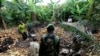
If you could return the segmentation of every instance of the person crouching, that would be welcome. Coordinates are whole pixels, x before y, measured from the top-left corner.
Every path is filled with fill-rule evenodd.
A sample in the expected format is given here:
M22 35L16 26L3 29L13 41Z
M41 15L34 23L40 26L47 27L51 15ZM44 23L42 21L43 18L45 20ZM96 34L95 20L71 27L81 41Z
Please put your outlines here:
M37 43L37 38L36 37L32 39L34 40L29 43L30 45L29 50L30 48L30 56L39 56L39 49L40 47L38 41Z

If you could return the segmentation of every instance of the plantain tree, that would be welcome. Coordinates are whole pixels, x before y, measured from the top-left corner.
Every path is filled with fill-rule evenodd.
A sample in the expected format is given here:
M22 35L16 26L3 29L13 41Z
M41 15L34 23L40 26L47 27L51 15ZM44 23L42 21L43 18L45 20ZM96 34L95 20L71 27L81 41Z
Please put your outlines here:
M22 1L18 0L14 0L10 1L6 1L4 5L6 9L7 9L9 13L11 13L12 20L11 20L13 25L14 22L15 24L19 22L20 20L23 21L27 21L25 20L29 17L27 17L29 14L28 9L29 11L28 7L29 6ZM10 22L9 21L9 23L10 23Z
M99 25L100 27L99 21L100 23L100 6L99 2L100 2L99 0L88 0L89 4L89 5L86 15L86 20L87 20L86 24L92 31L94 33L98 32L99 28L100 29Z
M70 7L67 7L68 9L76 20L80 20L85 18L85 15L88 9L89 5L88 1L84 1L76 0L71 0L68 2L68 6Z
M51 19L54 21L56 21L56 15L58 12L57 13L58 9L59 4L58 3L62 0L59 0L55 2L52 0L50 0L49 7L51 7L52 13Z
M50 7L46 6L38 6L40 7L36 10L38 10L37 13L39 14L37 14L39 18L38 18L40 22L41 20L42 24L44 22L49 22L53 20L51 19L52 13L52 9L51 11Z
M38 18L41 22L51 22L57 20L55 19L56 17L57 12L55 11L57 11L57 7L58 3L57 2L53 2L53 0L49 0L52 2L48 3L48 5L43 5L37 6L37 11L36 9Z
M58 17L59 15L58 19L59 18L62 20L66 21L69 16L72 15L74 21L79 21L77 20L85 19L85 16L87 15L85 15L87 12L89 6L89 2L87 1L73 0L67 0L69 1L65 1L65 3L59 6L59 11L58 15L59 13ZM56 14L56 16L57 16L57 15Z
M27 0L27 3L29 7L30 11L30 16L33 21L36 20L37 20L36 17L37 12L37 8L36 4L42 2L42 0Z

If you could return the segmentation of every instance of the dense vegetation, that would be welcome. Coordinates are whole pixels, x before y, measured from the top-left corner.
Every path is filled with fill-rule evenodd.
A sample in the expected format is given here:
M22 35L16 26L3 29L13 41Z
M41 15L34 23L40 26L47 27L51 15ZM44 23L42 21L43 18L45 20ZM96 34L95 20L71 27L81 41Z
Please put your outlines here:
M40 4L43 0L14 0L9 1L7 0L0 0L0 30L1 30L0 35L2 36L7 34L8 36L12 31L11 35L13 38L18 39L17 37L20 35L16 36L12 36L15 35L17 35L16 30L17 32L17 28L14 33L14 35L11 27L15 27L15 29L17 25L18 27L19 22L22 21L25 23L27 28L30 27L30 28L34 27L39 37L41 37L41 36L45 30L45 27L43 27L43 30L42 27L40 27L36 29L35 27L38 26L42 26L43 24L43 26L48 23L54 22L53 23L57 26L54 28L59 28L57 29L56 30L56 34L61 35L60 37L63 37L63 34L65 38L70 36L65 34L68 33L69 33L69 35L73 36L71 37L76 37L78 35L77 39L79 40L77 41L84 41L84 42L86 46L93 45L93 47L91 51L94 53L94 52L98 52L99 51L96 51L100 49L100 45L96 39L93 39L94 35L89 35L83 32L79 29L78 28L77 26L75 27L72 26L67 24L62 24L65 23L67 21L69 16L72 17L73 21L74 22L78 24L76 25L82 26L80 25L84 26L89 27L89 28L92 32L99 31L100 29L100 0L65 0L65 3L61 4L59 4L61 0L56 1L58 2L53 2L53 0L51 0L49 1L51 2L46 5L38 5L39 2ZM1 28L4 29L8 29L6 30L2 31ZM8 28L11 28L11 30L10 32ZM57 25L54 23L58 23ZM99 36L100 38L100 34L98 34ZM59 29L60 28L62 29Z
M63 4L59 4L60 0L56 2L53 2L53 0L49 0L52 2L48 3L48 5L44 6L46 5L38 5L36 4L42 2L42 0L27 0L25 3L24 0L13 0L9 1L5 0L0 0L0 22L1 20L0 25L1 25L0 27L2 27L6 28L6 26L17 25L19 21L24 21L26 23L32 21L38 21L42 23L47 22L58 21L56 22L66 21L69 16L72 16L74 21L83 21L83 23L86 23L82 20L88 20L90 22L90 26L91 24L96 26L97 29L100 21L100 6L99 2L100 2L99 0L85 0L87 1L73 0L67 1Z

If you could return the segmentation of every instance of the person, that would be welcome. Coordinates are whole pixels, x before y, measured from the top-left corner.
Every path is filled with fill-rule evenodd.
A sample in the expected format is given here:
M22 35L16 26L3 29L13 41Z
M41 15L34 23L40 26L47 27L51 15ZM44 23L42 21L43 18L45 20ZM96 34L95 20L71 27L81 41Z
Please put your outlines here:
M59 49L60 41L59 37L54 34L54 28L53 24L49 24L48 26L47 24L47 34L44 34L41 39L40 45L39 56L58 56L59 52Z
M25 25L21 20L20 23L18 27L19 32L23 35L22 36L23 40L26 40L27 39L27 35Z
M25 25L21 20L20 23L18 27L18 29L21 34L25 32Z
M69 23L72 23L72 17L70 15L67 22Z
M39 56L39 50L40 46L38 42L37 43L37 38L33 38L33 42L32 40L29 44L30 44L29 50L30 48L30 56Z
M35 37L33 36L36 36L34 29L31 29L29 33L28 31L28 37L33 38Z

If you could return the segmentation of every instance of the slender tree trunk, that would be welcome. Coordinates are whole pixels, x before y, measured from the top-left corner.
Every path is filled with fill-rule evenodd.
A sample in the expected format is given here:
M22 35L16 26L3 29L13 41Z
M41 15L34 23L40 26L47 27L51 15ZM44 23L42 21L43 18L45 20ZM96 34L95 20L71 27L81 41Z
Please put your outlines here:
M7 28L4 18L3 19L0 15L0 19L2 23L4 29L8 29ZM1 8L2 7L1 4L2 5L4 1L2 0L0 2L1 2L0 6L0 11L2 11Z
M53 18L55 22L55 9L53 9Z
M36 21L36 16L32 11L31 13L31 19L34 21Z
M90 1L92 1L92 5L91 3L88 9L88 13L87 11L86 18L90 20L92 19L90 18L92 13L93 7L93 0Z
M5 30L7 29L6 24L3 18L1 17L0 17L3 27ZM0 6L0 10L1 12L1 8Z
M61 22L63 22L63 15L61 15ZM62 11L61 12L62 14Z
M1 18L4 30L5 29L7 29L6 23L5 22L3 18Z
M66 21L65 16L65 11L64 14L64 21Z

